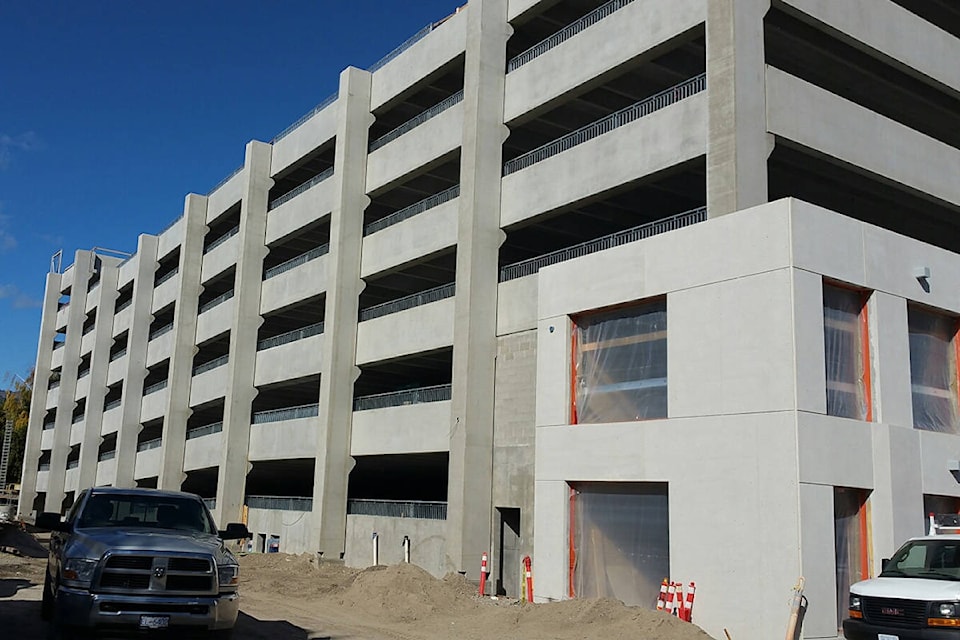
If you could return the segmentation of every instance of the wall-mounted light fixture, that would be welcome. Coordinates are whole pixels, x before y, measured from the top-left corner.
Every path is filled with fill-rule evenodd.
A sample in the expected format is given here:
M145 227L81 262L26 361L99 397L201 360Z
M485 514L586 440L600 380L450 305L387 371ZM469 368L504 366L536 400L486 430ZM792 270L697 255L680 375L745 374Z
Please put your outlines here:
M913 271L913 275L918 281L921 287L924 291L929 293L930 289L929 279L931 275L931 271L929 267L925 266L918 267L915 267Z

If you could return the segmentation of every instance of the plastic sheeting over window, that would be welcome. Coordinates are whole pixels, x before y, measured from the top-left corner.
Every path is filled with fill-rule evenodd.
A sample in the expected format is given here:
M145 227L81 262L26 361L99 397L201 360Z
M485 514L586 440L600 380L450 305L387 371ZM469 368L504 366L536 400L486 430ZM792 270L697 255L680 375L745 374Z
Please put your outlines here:
M864 420L869 419L868 358L862 334L863 293L824 285L823 292L824 339L826 374L826 406L828 415Z
M586 316L577 319L575 361L575 423L597 423L629 421L667 417L667 330L665 301L658 301L609 313Z
M915 428L958 434L957 403L957 361L954 341L958 324L955 319L930 313L911 307L908 312L913 419Z
M570 498L573 502L573 521L571 535L571 596L590 598L605 597L618 599L627 604L654 608L662 580L670 575L669 556L668 497L666 483L580 483Z
M849 591L851 585L861 580L869 578L869 544L866 523L866 506L867 494L865 490L840 487L834 487L834 509L837 603L837 623L839 629L843 619L847 616Z

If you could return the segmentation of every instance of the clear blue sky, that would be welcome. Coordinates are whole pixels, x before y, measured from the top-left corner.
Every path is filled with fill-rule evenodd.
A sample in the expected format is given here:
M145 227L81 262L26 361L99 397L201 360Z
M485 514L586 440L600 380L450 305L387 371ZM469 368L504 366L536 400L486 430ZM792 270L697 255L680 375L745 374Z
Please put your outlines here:
M34 364L40 318L39 306L52 254L62 248L66 267L76 250L100 247L133 252L140 233L157 233L181 213L186 193L205 193L242 162L245 143L252 139L268 141L336 89L340 71L347 66L368 67L428 23L449 15L466 0L169 0L150 2L115 0L20 2L11 0L0 4L0 388L7 387L11 374L25 376Z

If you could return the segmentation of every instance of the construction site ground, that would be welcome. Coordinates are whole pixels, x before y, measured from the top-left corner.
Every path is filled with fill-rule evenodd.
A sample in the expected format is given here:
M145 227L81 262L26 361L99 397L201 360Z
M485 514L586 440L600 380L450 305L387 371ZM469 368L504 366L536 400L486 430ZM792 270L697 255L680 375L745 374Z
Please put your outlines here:
M475 586L456 573L439 580L414 565L379 566L361 570L349 569L338 563L318 562L309 557L280 554L253 554L241 557L241 615L234 638L238 640L300 640L305 638L348 640L478 640L492 638L513 640L709 640L709 636L696 626L655 611L626 606L613 599L576 599L553 603L531 604L512 599L479 598ZM17 640L40 640L48 636L47 624L40 620L40 602L46 557L44 547L28 534L6 526L0 530L0 630L15 630Z

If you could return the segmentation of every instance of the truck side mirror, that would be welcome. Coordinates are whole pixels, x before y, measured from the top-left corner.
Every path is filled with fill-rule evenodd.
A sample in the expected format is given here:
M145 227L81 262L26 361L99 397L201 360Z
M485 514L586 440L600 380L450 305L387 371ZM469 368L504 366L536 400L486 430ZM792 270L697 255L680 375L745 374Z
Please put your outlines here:
M218 531L219 537L223 540L240 540L251 537L245 524L239 523L228 523L225 530Z
M61 516L59 513L51 512L44 512L39 514L36 518L35 526L42 530L66 532L70 530L69 524L61 520Z
M882 572L890 561L890 558L883 558L880 565L881 571Z

